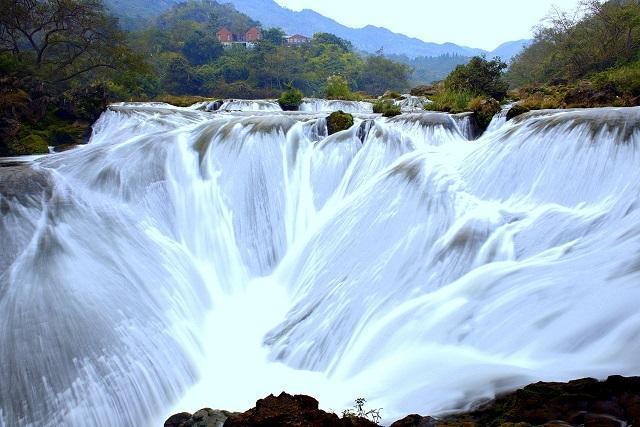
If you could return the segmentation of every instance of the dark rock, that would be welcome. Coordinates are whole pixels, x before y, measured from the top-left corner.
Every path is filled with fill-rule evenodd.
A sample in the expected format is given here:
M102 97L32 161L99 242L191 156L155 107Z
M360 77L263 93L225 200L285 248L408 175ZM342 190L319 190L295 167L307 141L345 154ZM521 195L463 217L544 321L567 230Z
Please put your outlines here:
M256 407L241 414L232 415L224 422L224 427L269 427L273 426L290 427L371 427L378 425L363 418L353 417L345 417L341 419L335 414L322 411L318 407L318 401L311 397L302 395L293 396L283 392L278 396L271 395L256 402Z
M518 116L526 113L530 111L531 110L519 104L516 104L507 112L506 119L508 121Z
M185 412L173 415L164 423L164 427L222 427L228 417L234 414L227 411L215 410L208 408L200 410L193 414L187 413Z
M413 414L393 423L390 427L435 427L438 425L438 421L431 417L423 417L419 415Z
M469 413L447 417L441 420L438 426L460 426L468 422L472 426L501 426L506 423L530 425L544 425L548 427L573 426L581 425L597 427L620 426L622 421L628 425L640 425L640 377L625 378L617 376L613 376L602 383L594 379L582 379L564 383L535 383L515 392L501 396Z
M592 83L584 81L577 86L568 90L564 96L563 103L570 108L589 108L603 106L609 106L614 104L618 98L615 88L611 85L604 85L606 86L596 88Z
M413 96L423 96L427 97L434 96L438 91L439 90L437 86L431 85L421 85L411 89L410 94Z
M336 112L331 113L327 119L327 124L328 134L331 135L338 132L349 129L354 124L354 120L352 115L344 112L340 110Z
M190 413L185 412L173 415L168 419L164 422L164 427L182 427L186 425L186 422L190 420L192 416Z

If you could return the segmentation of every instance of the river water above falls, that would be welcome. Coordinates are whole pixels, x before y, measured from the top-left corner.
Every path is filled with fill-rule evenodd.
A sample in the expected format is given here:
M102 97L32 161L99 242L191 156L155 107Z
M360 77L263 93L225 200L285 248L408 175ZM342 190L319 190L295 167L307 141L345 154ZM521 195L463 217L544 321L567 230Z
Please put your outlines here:
M206 406L243 411L266 394L285 391L315 395L324 408L340 411L362 396L390 422L409 413L437 414L464 408L474 402L535 381L640 374L640 108L536 112L494 125L480 139L469 141L461 119L438 113L416 113L385 120L354 105L356 124L349 130L327 137L325 116L316 100L300 113L282 113L257 102L260 111L210 112L152 104L116 104L100 118L87 147L0 169L0 426L159 426L169 413Z

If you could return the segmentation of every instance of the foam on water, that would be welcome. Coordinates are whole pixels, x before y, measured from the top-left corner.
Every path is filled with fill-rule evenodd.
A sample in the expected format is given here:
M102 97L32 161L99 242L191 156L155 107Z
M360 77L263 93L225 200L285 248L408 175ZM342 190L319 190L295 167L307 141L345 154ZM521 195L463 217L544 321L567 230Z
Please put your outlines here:
M0 425L59 426L159 425L170 413L208 406L234 410L248 409L258 397L283 391L314 394L325 408L341 411L362 395L390 421L410 413L436 414L467 407L476 401L536 381L640 374L640 228L640 108L552 111L525 114L469 143L452 117L435 113L416 113L393 118L357 119L353 128L327 137L325 115L275 112L214 114L160 104L123 104L111 107L96 124L91 143L83 148L0 169L0 416Z

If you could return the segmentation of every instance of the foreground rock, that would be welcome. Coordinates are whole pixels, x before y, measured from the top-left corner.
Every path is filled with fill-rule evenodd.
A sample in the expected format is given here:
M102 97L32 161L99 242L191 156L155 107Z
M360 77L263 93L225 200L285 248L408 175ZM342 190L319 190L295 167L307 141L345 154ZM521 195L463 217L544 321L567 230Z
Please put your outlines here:
M390 427L531 427L535 426L556 427L611 427L640 426L640 377L626 378L618 376L613 376L602 382L592 379L582 379L564 383L535 383L515 392L506 394L482 405L468 413L439 418L411 415L393 423ZM242 414L233 414L223 411L202 410L193 415L186 413L174 415L165 423L165 427L326 427L372 427L378 425L367 419L349 416L340 418L336 415L318 409L318 401L310 397L301 395L293 396L283 393L277 397L272 395L257 402L255 407Z
M340 418L335 414L320 410L318 401L311 397L302 395L293 396L282 392L278 397L272 395L257 401L255 407L243 413L231 413L224 411L205 409L199 411L192 415L188 413L175 414L165 422L164 427L314 427L374 427L378 425L366 419L353 416L348 416Z
M353 417L339 418L336 414L324 412L318 408L318 401L311 397L302 395L293 396L282 392L278 397L271 395L264 399L258 400L255 407L244 413L230 416L224 423L224 427L264 427L271 426L294 427L363 427L376 426L378 425L363 418Z
M613 376L603 382L592 379L584 379L563 383L537 383L500 397L479 407L470 413L452 416L437 420L430 417L423 417L412 415L391 425L393 427L516 427L541 426L554 427L569 426L606 427L635 426L640 425L640 377L628 378Z
M328 134L331 135L338 132L349 129L354 124L354 120L352 115L344 112L340 110L341 111L334 112L329 115L327 119L327 124Z

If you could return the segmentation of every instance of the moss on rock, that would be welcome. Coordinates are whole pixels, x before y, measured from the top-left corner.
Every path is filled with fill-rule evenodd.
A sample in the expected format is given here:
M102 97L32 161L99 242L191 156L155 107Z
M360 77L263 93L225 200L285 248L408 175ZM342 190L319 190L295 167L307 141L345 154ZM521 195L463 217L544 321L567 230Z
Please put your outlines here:
M487 128L495 115L502 110L499 102L496 99L488 97L476 97L471 100L468 105L468 108L475 113L476 119L483 130Z
M339 111L331 113L331 114L327 119L327 124L328 134L331 135L338 132L349 129L354 124L354 120L352 115L339 110Z
M31 134L11 141L7 144L8 154L11 155L24 155L47 154L49 150L47 142L41 135Z
M524 106L519 104L516 104L512 107L511 107L507 113L506 117L507 121L513 119L513 118L526 113L530 111L530 109L529 109Z

